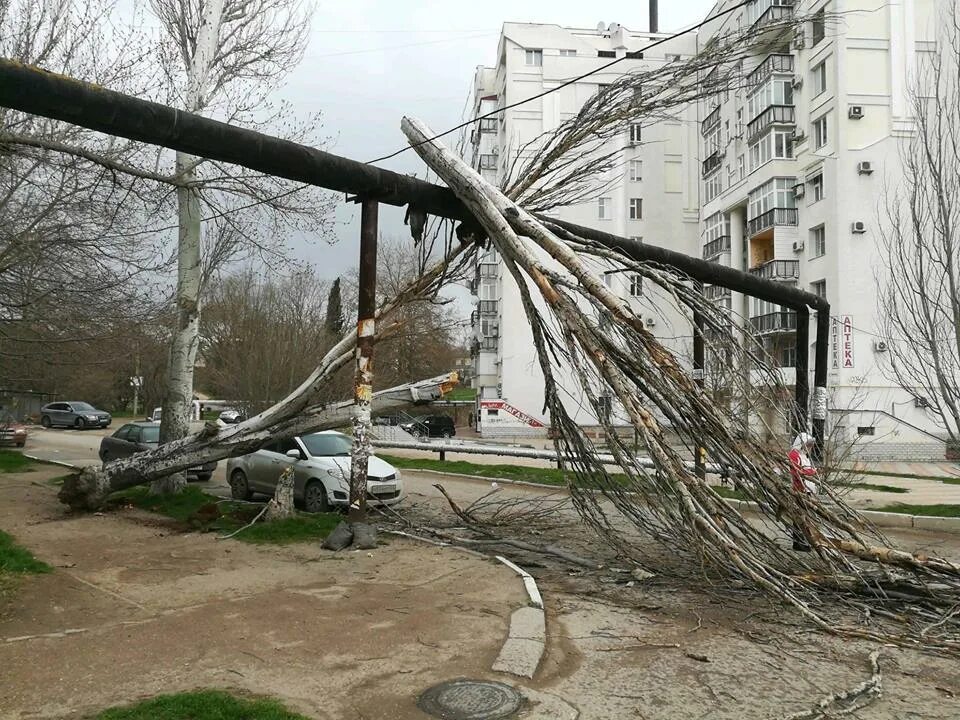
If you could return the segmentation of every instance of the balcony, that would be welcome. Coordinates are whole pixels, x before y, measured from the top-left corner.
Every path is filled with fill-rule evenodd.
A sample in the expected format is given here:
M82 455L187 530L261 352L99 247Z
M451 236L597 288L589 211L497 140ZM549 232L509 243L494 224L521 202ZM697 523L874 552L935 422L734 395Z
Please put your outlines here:
M702 162L702 176L705 178L720 167L723 156L719 151L715 151Z
M788 280L795 280L799 278L799 260L771 260L749 270L750 274L763 279L777 280L781 281Z
M498 156L495 154L482 154L480 157L480 170L496 170L497 166Z
M479 277L484 278L494 278L498 277L498 273L499 267L497 263L481 263L479 266Z
M795 108L791 105L772 105L768 107L747 125L747 132L748 142L751 142L761 135L770 127L774 125L795 125Z
M498 300L480 300L478 309L480 315L496 315L498 311Z
M797 324L797 318L796 311L790 310L782 310L780 311L750 318L750 325L757 334L780 333L796 332Z
M731 249L731 238L727 235L723 235L708 243L703 247L702 256L704 260L712 260L724 252L729 252Z
M769 228L780 226L798 226L798 213L796 208L774 208L748 221L747 226L747 232L748 236L752 237Z
M731 289L717 285L708 285L704 287L703 294L706 299L712 301L717 300L731 296Z
M485 352L495 352L498 350L499 338L495 336L493 337L484 337L479 340L479 350Z
M792 74L794 69L794 59L792 55L782 54L771 54L746 77L746 81L747 87L752 89L761 83L772 74L777 73Z
M480 120L480 133L498 133L498 121L496 117L492 117L490 118L484 118Z
M720 120L720 107L719 105L707 115L702 122L701 129L701 134L705 136L712 130L719 126Z
M751 27L755 30L759 30L768 25L791 18L793 14L793 10L794 0L767 0L770 4L757 18L753 23Z

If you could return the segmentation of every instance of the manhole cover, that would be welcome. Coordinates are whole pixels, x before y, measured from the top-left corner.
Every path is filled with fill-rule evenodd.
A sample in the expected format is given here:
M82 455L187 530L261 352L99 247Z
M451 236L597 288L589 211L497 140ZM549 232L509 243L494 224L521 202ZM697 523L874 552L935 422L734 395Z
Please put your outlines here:
M431 715L448 720L494 720L511 717L520 710L523 697L513 688L503 683L462 679L445 682L427 689L419 698L418 705L421 709Z

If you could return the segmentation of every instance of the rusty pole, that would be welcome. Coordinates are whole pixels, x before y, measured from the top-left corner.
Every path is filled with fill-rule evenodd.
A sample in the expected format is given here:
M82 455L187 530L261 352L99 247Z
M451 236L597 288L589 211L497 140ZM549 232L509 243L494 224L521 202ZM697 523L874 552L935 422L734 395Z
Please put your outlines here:
M351 455L351 473L348 522L353 523L366 523L366 509L368 462L371 451L370 433L371 429L371 407L373 376L373 356L375 332L377 250L378 222L378 201L364 198L361 202L361 236L359 266L358 309L356 363L354 390L355 410L353 420L353 443Z

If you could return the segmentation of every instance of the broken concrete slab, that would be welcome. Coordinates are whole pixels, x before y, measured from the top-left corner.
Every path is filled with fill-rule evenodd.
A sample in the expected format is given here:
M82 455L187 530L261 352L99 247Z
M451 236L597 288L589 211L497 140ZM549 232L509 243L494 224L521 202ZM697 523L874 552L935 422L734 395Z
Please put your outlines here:
M544 643L546 639L545 618L544 612L540 609L533 607L525 607L517 610L512 614L508 638L534 640Z
M545 644L541 641L516 638L508 638L504 644L497 658L492 667L493 671L506 673L522 677L533 678L544 653Z

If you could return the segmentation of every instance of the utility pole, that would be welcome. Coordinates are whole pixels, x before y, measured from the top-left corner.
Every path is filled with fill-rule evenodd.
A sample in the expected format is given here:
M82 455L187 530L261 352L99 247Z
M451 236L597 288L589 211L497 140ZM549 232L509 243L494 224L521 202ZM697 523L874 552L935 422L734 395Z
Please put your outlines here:
M658 32L659 25L658 20L658 0L649 0L649 32L654 33Z
M370 435L373 374L373 353L375 336L376 286L378 217L378 201L366 198L361 200L361 233L359 274L356 364L354 390L353 444L351 454L351 473L348 520L353 525L366 522L366 506L368 462L371 451Z

